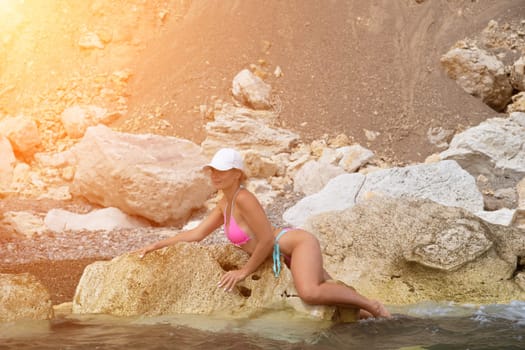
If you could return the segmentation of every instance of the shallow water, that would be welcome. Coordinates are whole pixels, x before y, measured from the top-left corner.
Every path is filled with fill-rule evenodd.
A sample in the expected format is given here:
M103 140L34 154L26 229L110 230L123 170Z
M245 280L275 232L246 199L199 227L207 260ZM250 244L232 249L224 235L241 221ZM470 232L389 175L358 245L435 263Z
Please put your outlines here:
M40 321L5 323L0 329L0 349L296 349L459 349L525 349L525 301L516 301L509 304L477 306L429 303L393 308L396 317L390 320L368 320L350 324L332 324L306 319L293 319L275 314L250 320L242 319L231 320L189 315L149 318L121 318L92 315L74 315L56 319L50 322Z

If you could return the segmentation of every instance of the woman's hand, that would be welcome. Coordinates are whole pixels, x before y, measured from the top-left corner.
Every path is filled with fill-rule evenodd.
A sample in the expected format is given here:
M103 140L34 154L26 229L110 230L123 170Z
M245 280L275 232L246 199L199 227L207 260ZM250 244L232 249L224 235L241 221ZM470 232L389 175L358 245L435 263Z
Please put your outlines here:
M218 284L219 287L224 289L224 291L228 291L229 292L234 288L237 283L243 280L247 277L247 275L244 270L240 269L242 270L233 270L229 271L223 275L219 283Z
M146 254L147 254L154 250L151 246L147 246L139 250L132 252L138 255L140 259L144 258Z

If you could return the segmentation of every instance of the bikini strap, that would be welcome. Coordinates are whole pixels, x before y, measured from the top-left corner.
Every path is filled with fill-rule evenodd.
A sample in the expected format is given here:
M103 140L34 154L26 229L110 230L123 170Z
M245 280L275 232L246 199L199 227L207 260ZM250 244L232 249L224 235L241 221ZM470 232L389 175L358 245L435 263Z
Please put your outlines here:
M287 228L283 228L275 238L273 254L273 271L276 278L279 277L280 272L281 270L280 247L278 242L282 235L283 235L290 230Z
M231 208L230 216L233 215L233 211L235 203L236 196L237 196L239 192L243 187L242 185L240 186L239 187L234 194L233 199L232 197Z
M224 213L224 220L225 230L227 226L228 232L231 219L232 214L233 216L233 211L235 203L235 199L238 193L243 187L241 184L234 194L233 198L232 198L230 215L229 218L227 218L227 210L230 203L227 202L226 207ZM228 225L226 225L226 220L228 219Z
M276 245L283 234L284 235L288 230L287 228L286 228L284 229L282 229L276 237L275 240Z

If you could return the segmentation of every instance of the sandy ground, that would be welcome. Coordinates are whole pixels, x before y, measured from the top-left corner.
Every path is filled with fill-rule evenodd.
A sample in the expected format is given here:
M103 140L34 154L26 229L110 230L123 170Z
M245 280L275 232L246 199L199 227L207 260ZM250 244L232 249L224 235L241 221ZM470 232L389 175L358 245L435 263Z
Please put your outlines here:
M380 155L399 162L421 161L439 149L428 141L428 131L439 127L452 133L498 114L477 99L467 94L445 75L438 60L459 40L479 35L492 18L501 23L522 21L525 5L521 0L431 1L400 0L356 1L224 1L218 2L194 1L181 21L149 44L133 63L135 75L130 82L129 118L153 114L172 123L175 134L200 142L205 136L203 125L206 120L199 112L199 105L211 106L216 99L231 101L231 80L241 69L254 66L273 87L282 125L297 132L307 141L326 135L333 136L343 132ZM273 74L276 67L281 67L284 76L276 78ZM373 139L365 137L367 130L378 136Z

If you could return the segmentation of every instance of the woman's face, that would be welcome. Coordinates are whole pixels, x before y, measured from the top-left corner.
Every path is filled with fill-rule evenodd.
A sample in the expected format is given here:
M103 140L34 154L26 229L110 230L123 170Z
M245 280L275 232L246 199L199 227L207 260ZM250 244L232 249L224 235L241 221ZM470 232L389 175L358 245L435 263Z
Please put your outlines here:
M233 169L222 171L212 168L210 168L210 178L214 187L218 189L224 189L236 184L237 184L240 178L240 173L237 169Z

